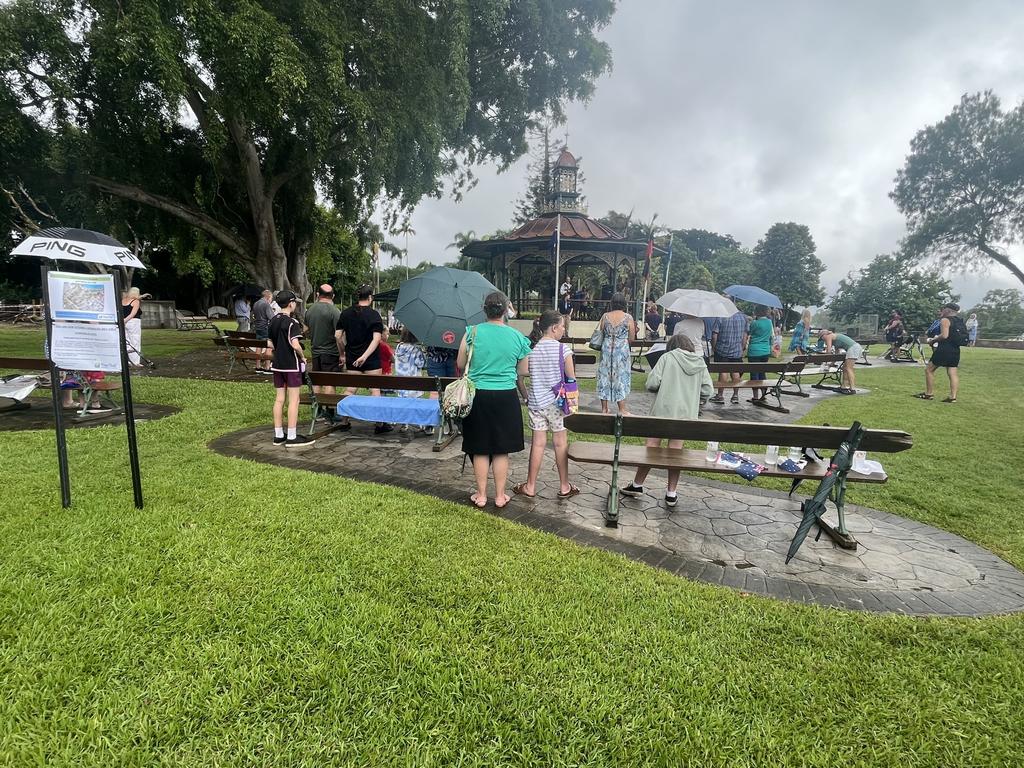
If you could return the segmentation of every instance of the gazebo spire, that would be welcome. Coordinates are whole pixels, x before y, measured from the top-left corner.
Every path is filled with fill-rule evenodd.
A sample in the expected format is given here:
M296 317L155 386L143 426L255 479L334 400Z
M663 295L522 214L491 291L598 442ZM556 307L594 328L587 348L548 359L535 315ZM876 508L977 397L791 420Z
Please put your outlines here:
M580 194L578 187L578 161L564 144L552 171L551 188L547 201L547 211L552 213L581 211Z

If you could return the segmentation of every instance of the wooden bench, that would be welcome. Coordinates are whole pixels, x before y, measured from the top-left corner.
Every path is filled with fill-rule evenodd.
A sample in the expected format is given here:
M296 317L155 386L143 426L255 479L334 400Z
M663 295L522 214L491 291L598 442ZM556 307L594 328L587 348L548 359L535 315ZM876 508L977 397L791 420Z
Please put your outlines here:
M714 387L724 390L732 388L766 389L765 397L759 400L751 399L748 401L756 406L765 408L782 413L790 413L789 409L782 405L781 395L787 393L783 388L787 374L798 374L804 369L804 363L792 361L777 363L748 363L744 362L728 363L712 362L708 364L708 371L712 375ZM723 383L716 380L717 374L731 374L734 373L750 373L777 374L775 379L730 381ZM768 395L776 400L776 406L766 402Z
M316 419L324 412L334 415L338 403L347 395L343 393L317 393L314 387L332 387L343 390L352 389L378 389L382 391L412 391L438 393L438 406L440 410L440 399L445 387L457 379L445 377L423 377L372 375L337 372L319 372L307 371L308 393L303 393L299 403L310 405L312 409L312 418L310 428L310 435L314 432ZM441 425L435 431L435 442L432 450L438 452L451 443L457 433L455 425L445 418ZM335 425L319 433L324 435L336 429L341 425ZM447 437L443 434L445 425L449 428Z
M230 336L218 336L213 339L214 344L223 349L229 361L229 375L232 371L235 363L239 363L248 370L248 361L264 361L270 358L269 342L265 339L247 338L238 338Z
M257 339L255 332L234 330L229 329L221 332L221 335L232 338L249 339Z
M565 418L565 426L574 433L614 436L614 443L570 441L569 458L578 462L612 466L612 474L608 505L605 514L606 526L618 527L618 470L620 466L647 467L695 472L733 473L732 469L706 460L706 450L658 448L622 444L622 437L631 437L720 442L741 445L779 445L781 453L788 446L829 450L837 449L847 436L848 428L726 421L675 420L667 418L577 413ZM837 529L821 520L819 527L841 547L856 550L857 543L846 528L843 506L846 482L884 483L889 478L884 474L861 475L851 470L836 478L832 499L837 508L839 524ZM893 430L865 430L859 444L850 446L851 451L860 449L888 453L906 450L912 446L911 436L905 432ZM761 477L784 477L793 481L791 495L802 480L823 480L829 465L809 461L799 473L786 472L773 465L766 468ZM763 455L747 455L754 463L765 464Z
M815 354L797 355L789 362L793 365L803 364L802 368L787 372L782 378L792 382L796 386L795 390L786 387L781 390L782 394L809 398L810 394L803 391L803 376L818 376L819 380L811 386L817 389L823 389L834 391L839 387L843 387L843 368L846 358L843 353L831 354ZM834 381L837 386L825 386L826 381Z
M4 369L21 372L43 372L48 373L50 369L50 361L40 358L0 357L0 371ZM26 409L30 407L29 403L11 396L0 396L0 412ZM13 376L0 376L0 380L5 382L9 379L15 379L20 373ZM21 387L21 383L11 385ZM27 386L32 385L30 380Z
M208 317L199 315L187 314L180 310L175 309L175 316L177 324L177 329L181 331L187 331L209 329L216 333L220 332L218 328Z

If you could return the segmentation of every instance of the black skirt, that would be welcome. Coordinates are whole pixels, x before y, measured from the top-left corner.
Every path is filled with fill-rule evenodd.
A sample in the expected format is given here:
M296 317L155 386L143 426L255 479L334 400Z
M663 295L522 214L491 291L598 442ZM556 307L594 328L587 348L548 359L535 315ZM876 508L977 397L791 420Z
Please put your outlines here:
M940 367L955 368L959 366L960 358L960 347L946 340L938 342L932 354L930 362L934 367Z
M462 420L462 442L463 452L471 456L480 455L490 456L515 453L524 450L522 413L517 390L513 388L506 390L487 390L477 389L470 413Z

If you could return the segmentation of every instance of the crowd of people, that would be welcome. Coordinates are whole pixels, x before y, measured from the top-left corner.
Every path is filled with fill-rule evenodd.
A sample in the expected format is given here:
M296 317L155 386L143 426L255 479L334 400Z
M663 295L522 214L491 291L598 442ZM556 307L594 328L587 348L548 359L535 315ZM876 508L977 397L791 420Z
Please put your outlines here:
M550 432L559 481L558 498L567 498L581 492L570 480L564 413L554 394L563 382L575 380L572 347L564 342L575 307L570 281L560 287L559 306L540 315L529 338L507 324L514 311L506 295L494 291L482 302L486 321L467 328L458 349L422 345L408 328L403 328L395 349L390 348L386 325L373 304L373 288L361 285L351 306L339 309L332 285L319 285L315 302L306 309L301 322L295 315L300 300L292 291L264 292L254 303L235 301L238 328L268 341L269 356L258 364L257 372L274 377L275 397L273 406L274 444L299 449L316 441L297 432L299 400L307 363L312 371L381 375L454 377L464 370L476 387L472 408L461 424L463 451L472 462L476 488L470 500L481 508L488 503L488 479L493 479L493 504L504 508L514 495L535 496ZM671 313L663 317L654 303L646 305L642 329L630 314L625 294L612 293L590 343L601 351L596 372L596 390L602 412L629 415L628 400L632 384L631 345L641 333L649 339L665 338L666 350L647 375L646 388L655 395L650 415L693 420L706 403L726 405L725 392L732 388L730 403L737 404L741 373L722 373L712 382L706 362L761 363L781 354L781 332L778 315L766 307L756 307L750 317L741 310L728 317L707 320ZM956 304L944 304L924 340L934 350L925 370L926 389L915 397L926 400L934 399L935 372L944 367L951 385L947 403L957 402L960 348L977 342L977 317L964 322ZM840 394L856 394L855 365L864 351L851 336L825 328L817 329L817 346L810 343L815 333L810 312L805 310L793 331L788 350L797 354L818 351L845 354ZM130 354L135 365L141 354L141 297L134 287L121 300ZM522 403L533 434L526 480L509 487L509 455L524 450ZM894 311L883 330L891 352L905 339L906 330L901 313ZM643 495L648 469L641 467L622 492L627 495ZM665 504L675 505L679 473L669 473ZM377 435L391 431L394 426L380 421L373 429ZM768 388L752 387L754 400L766 397ZM397 391L399 397L422 397L422 391ZM764 380L764 374L752 372L751 381ZM342 420L336 428L350 429L348 420ZM681 442L669 441L668 448L681 448ZM380 395L379 387L369 387L371 395Z

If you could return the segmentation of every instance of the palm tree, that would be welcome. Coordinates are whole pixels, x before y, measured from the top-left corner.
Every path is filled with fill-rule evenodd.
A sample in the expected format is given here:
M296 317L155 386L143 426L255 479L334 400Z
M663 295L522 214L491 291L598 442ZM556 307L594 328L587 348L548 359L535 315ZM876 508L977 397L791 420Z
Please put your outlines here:
M460 251L470 243L477 239L476 234L474 230L470 230L465 232L457 232L453 237L453 241L446 246L446 250L449 249L455 248Z
M408 252L409 236L410 234L415 235L416 233L414 229L413 230L410 223L407 219L400 229L394 230L393 229L392 234L399 235L404 235L405 239L405 248L403 253L405 260L407 280L409 277L409 267Z

